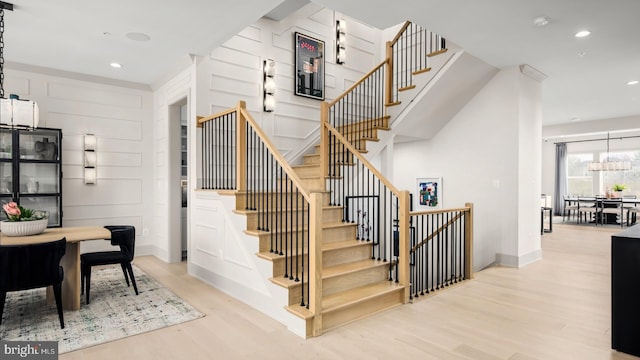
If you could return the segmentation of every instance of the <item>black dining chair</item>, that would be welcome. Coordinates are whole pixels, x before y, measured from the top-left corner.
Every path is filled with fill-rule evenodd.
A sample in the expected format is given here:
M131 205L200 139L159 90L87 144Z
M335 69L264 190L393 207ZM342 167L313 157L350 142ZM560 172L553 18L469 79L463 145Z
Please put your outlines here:
M7 293L11 292L52 286L57 308L61 328L64 329L64 322L62 304L62 282L64 278L64 271L60 262L66 250L66 237L59 240L43 243L16 245L0 245L0 325L2 321L2 317Z
M133 285L136 295L138 295L138 291L131 263L134 257L135 243L135 226L119 226L105 226L111 233L111 244L120 248L120 251L107 251L83 253L80 257L81 261L81 269L82 291L86 293L86 303L90 304L91 268L94 266L120 264L128 287L130 285L129 278Z

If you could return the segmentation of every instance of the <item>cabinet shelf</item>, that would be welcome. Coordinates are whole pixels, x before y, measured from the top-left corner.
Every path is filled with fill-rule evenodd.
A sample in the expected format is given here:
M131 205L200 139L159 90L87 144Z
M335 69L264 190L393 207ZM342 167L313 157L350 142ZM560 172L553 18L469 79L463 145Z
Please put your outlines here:
M35 210L44 210L49 212L49 227L62 227L62 173L61 146L62 134L60 129L41 128L35 129L17 129L1 128L0 133L0 200L5 202L15 201L21 206ZM5 218L4 212L0 216L0 221Z

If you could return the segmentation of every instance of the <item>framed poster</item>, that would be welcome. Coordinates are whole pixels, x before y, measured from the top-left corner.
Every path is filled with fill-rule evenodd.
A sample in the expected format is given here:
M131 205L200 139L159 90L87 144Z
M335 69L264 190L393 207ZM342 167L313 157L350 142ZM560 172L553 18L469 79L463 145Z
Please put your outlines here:
M416 208L419 210L425 210L440 209L442 206L442 177L432 177L430 178L417 178L417 193Z
M324 100L325 96L324 92L325 74L325 46L323 41L295 32L295 95L307 97L320 100Z

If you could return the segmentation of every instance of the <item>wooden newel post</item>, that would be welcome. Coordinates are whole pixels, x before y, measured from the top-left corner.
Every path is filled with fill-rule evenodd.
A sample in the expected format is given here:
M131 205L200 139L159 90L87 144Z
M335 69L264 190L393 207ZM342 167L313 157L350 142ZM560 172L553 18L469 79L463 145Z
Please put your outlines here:
M309 231L309 289L310 293L309 298L309 309L313 315L312 336L320 336L322 333L322 274L322 218L323 198L322 193L315 193L310 194L309 215L310 218Z
M321 116L320 135L321 135L320 142L320 162L321 176L325 177L329 175L328 166L328 129L325 125L329 123L329 104L325 101L321 103Z
M399 283L404 286L403 304L409 302L411 286L410 282L409 265L410 253L409 220L410 216L409 212L410 206L410 200L409 191L400 191L399 198L399 257L398 261L399 279Z
M473 203L466 203L465 207L469 208L469 210L465 217L465 258L464 273L465 279L472 279L473 277L473 217Z
M386 42L386 55L387 63L386 67L385 92L385 104L391 104L393 100L392 98L393 76L393 65L394 67L393 58L393 50L391 42Z
M237 108L236 119L237 123L236 140L237 148L235 153L237 158L236 161L237 166L236 171L236 177L237 181L236 188L239 191L246 191L246 177L247 155L246 138L247 122L241 110L246 108L246 101L239 101Z

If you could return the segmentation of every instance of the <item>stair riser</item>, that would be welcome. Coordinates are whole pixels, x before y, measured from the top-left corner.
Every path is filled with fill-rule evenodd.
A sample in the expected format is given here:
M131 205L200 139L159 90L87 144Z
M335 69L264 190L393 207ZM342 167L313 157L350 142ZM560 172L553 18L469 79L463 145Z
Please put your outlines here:
M297 175L300 177L320 176L320 169L319 165L317 166L311 166L295 167L293 168Z
M247 230L256 230L259 223L268 228L271 227L278 229L284 228L285 224L290 225L294 225L297 223L300 227L304 222L306 227L308 227L308 218L306 209L300 209L297 211L281 211L279 212L271 211L264 214L251 213L246 215L247 221Z
M387 293L377 297L369 298L355 304L333 311L323 314L322 323L323 321L323 330L328 330L355 320L369 316L373 314L393 307L402 304L403 300L403 290L399 289L398 291Z
M356 236L356 226L349 224L349 225L338 227L326 228L322 229L323 243L331 243L341 241L353 240Z
M342 133L356 129L356 130L364 128L388 128L389 124L389 116L379 119L367 120L347 125L337 126L336 129Z
M342 221L343 213L343 208L341 207L332 207L330 208L324 208L323 211L323 223L338 223Z
M331 277L332 278L323 279L323 297L354 288L363 286L388 279L388 263L384 263L383 265L369 268L355 272L347 273Z
M304 259L304 267L307 272L310 265L308 263L309 259L307 254L302 255L302 254L289 259L286 262L284 258L280 258L273 261L273 277L278 277L284 275L286 270L287 275L300 278L302 277L302 271L303 269L302 262Z
M367 150L367 144L368 140L364 139L360 139L362 140L348 138L348 139L352 145L353 146L357 149L363 152ZM320 145L316 145L315 148L315 153L320 153Z
M275 208L276 204L279 204L287 202L291 204L298 200L298 203L305 202L303 194L287 193L281 193L271 192L264 194L256 194L253 198L249 199L246 193L240 193L236 194L236 210L246 210L247 205L247 201L252 201L252 204L265 204L269 203L269 208ZM328 205L330 197L328 193L323 193L323 205Z
M258 236L259 246L259 252L269 252L272 248L271 242L272 242L270 234L262 234ZM286 237L291 244L291 240L295 245L296 241L300 243L304 236L305 242L308 236L307 232L300 231L295 232L288 232ZM273 248L274 250L278 250L284 246L284 238L282 242L274 243ZM278 232L277 236L285 236ZM305 248L307 245L305 243Z
M372 255L371 243L363 243L362 245L358 246L351 247L343 249L339 249L328 251L323 251L323 267L327 267L334 266L351 262L359 261L363 260L370 259Z
M320 165L320 158L319 154L312 154L308 155L305 155L304 158L304 164L307 165Z

